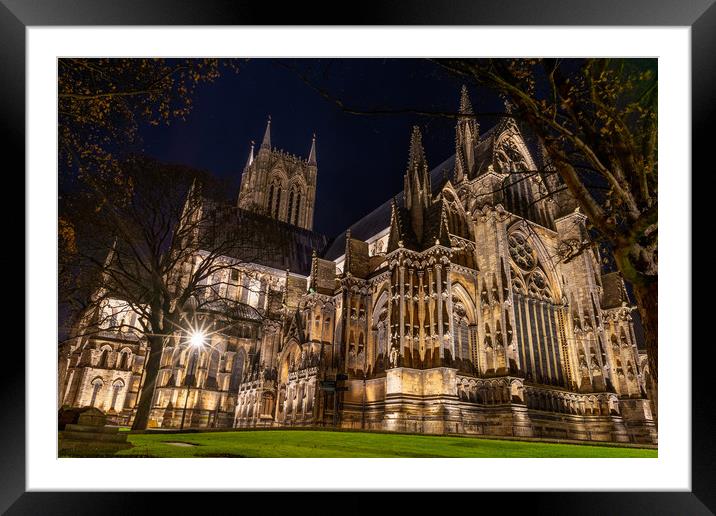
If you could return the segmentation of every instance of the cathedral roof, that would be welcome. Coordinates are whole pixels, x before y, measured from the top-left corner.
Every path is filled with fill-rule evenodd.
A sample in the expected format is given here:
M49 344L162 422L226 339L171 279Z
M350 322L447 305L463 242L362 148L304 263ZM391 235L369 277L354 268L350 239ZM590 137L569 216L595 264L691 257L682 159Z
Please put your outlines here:
M262 317L256 309L248 304L239 302L230 302L224 298L216 301L204 302L199 309L204 312L213 312L227 315L234 319L261 321Z
M240 242L245 237L251 257L249 261L261 265L308 276L311 270L313 250L320 251L325 248L328 241L326 236L312 231L231 205L216 202L213 206L221 218L222 225L233 230L243 232L239 237Z

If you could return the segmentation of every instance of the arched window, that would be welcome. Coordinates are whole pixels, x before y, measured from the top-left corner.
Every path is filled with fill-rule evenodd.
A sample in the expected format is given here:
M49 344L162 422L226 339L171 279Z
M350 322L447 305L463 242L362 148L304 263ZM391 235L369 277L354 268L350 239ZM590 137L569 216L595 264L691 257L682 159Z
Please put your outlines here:
M218 370L219 366L219 353L212 350L209 359L209 363L206 383L205 386L207 388L218 388L217 377Z
M117 410L116 403L120 393L124 385L123 381L120 378L113 383L113 390L112 399L110 407L111 410Z
M196 369L198 357L198 351L190 349L186 352L188 353L188 358L185 377L184 378L184 385L195 385L195 379Z
M294 197L294 192L293 188L290 192L288 201L287 214L287 220L289 223L292 222L293 209Z
M103 385L103 381L99 378L98 378L94 380L93 379L92 386L93 386L92 395L90 403L91 404L89 405L94 407L97 399L97 397Z
M469 338L468 321L466 315L465 309L461 303L454 300L453 309L453 340L455 352L455 358L466 360L470 358L469 347Z
M111 348L107 347L104 347L101 352L98 364L99 369L100 368L107 368L108 366L109 353L111 352Z
M453 358L459 361L457 365L460 369L466 372L472 372L476 362L471 351L471 332L470 327L474 317L474 307L471 297L461 284L456 282L452 284L451 290L452 294L452 334Z
M525 376L541 383L561 385L565 385L565 375L562 369L560 327L563 314L557 304L546 272L535 248L525 235L514 231L508 238L509 251L512 262L513 279L512 286L515 321L515 330L514 339L519 357L520 368ZM524 279L524 285L517 279L516 270ZM603 344L600 340L598 345L603 354Z
M118 367L120 369L125 369L129 368L129 363L130 353L128 350L124 350L119 354Z
M245 360L245 353L242 347L234 356L231 373L229 390L233 391L238 390L240 384L242 379L243 372Z

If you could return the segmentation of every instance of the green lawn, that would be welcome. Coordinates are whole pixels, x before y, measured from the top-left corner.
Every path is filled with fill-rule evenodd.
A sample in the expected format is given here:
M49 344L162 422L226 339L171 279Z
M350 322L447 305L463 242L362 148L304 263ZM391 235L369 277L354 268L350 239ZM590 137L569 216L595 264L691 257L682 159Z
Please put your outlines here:
M279 431L266 431L215 432L174 434L130 434L128 439L135 447L117 452L116 456L139 457L297 457L301 458L318 457L561 457L620 457L657 458L657 450L610 446L599 446L485 439L469 437L447 437L437 436L301 430Z

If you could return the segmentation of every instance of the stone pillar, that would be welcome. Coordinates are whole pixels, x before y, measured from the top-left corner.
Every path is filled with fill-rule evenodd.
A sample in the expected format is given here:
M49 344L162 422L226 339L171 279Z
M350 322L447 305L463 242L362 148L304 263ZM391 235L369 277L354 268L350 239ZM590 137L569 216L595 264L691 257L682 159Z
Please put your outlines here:
M401 264L399 267L399 298L400 306L399 323L400 347L399 349L400 357L404 357L405 343L405 266ZM403 363L404 359L400 361Z
M441 366L444 355L443 347L444 345L443 334L443 308L442 285L442 264L436 262L435 267L437 297L436 307L437 311L438 327L439 354Z

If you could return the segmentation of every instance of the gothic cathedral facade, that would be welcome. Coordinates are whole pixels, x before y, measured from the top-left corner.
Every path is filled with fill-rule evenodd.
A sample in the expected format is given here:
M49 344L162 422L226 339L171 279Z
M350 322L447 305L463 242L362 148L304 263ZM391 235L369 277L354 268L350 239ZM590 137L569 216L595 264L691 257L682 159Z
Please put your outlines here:
M285 267L259 262L225 274L230 293L246 309L234 315L230 330L213 334L210 345L197 354L179 341L169 343L163 351L150 424L157 427L325 427L443 434L447 433L657 443L655 390L644 353L638 349L630 303L620 275L603 272L598 252L591 246L572 260L561 260L563 248L588 241L587 220L564 189L542 151L532 151L515 121L507 115L482 135L464 87L456 129L456 155L430 170L418 128L412 129L403 191L330 241L312 231L318 170L315 136L306 160L272 147L270 118L258 153L252 148L242 176L237 205L223 208L274 221L292 236L294 258ZM99 407L122 425L130 422L141 385L146 346L141 336L106 332L72 340L60 348L59 405Z

